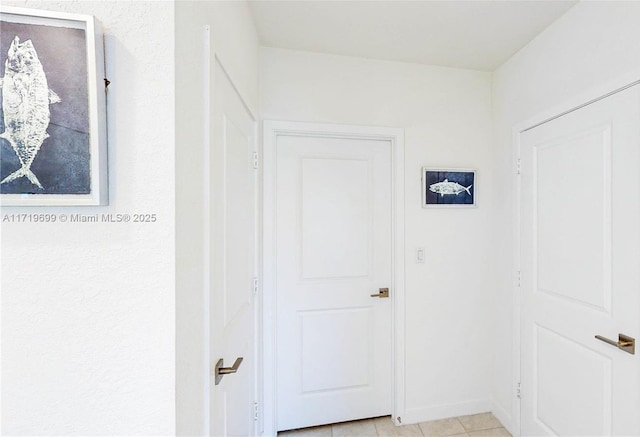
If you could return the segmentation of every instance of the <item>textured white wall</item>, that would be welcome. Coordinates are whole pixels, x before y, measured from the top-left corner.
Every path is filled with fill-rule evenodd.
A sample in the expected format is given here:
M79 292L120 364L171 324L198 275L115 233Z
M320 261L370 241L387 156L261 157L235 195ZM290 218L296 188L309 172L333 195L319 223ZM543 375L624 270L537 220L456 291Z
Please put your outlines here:
M493 305L494 260L488 253L493 241L493 195L489 184L493 167L491 157L491 74L473 71L263 48L261 52L260 77L260 103L262 119L321 122L399 127L405 129L406 251L406 400L407 412L402 422L425 420L489 410L492 345L489 336L495 309ZM478 209L421 209L421 166L478 168ZM414 249L422 245L427 248L426 264L414 264Z
M515 125L581 96L594 88L634 73L639 73L635 80L640 78L640 2L581 1L496 71L493 78L493 97L495 138L493 188L496 200L494 213L496 234L493 253L498 261L497 306L494 330L495 346L493 389L494 409L506 425L510 425L513 404L515 400L512 382L513 350L512 345L513 273L515 269L513 262L514 225L513 212L514 197L512 187L514 150L510 131Z
M210 361L208 353L208 306L203 281L206 266L203 259L204 221L204 178L203 168L205 144L204 133L208 125L204 112L205 103L204 70L205 51L204 42L204 25L211 27L211 48L221 61L246 103L256 113L258 106L258 39L250 12L246 2L237 1L231 2L177 1L176 6L176 296L176 352L176 399L177 405L176 430L179 435L202 435L208 433L208 384Z
M109 207L29 208L3 208L2 214L29 212L80 213L156 213L159 220L153 224L63 223L48 224L2 223L2 434L13 435L172 435L175 426L174 375L174 85L174 4L168 1L28 1L2 0L3 5L29 7L95 15L104 25L106 50L106 72L110 81L108 108L110 203Z

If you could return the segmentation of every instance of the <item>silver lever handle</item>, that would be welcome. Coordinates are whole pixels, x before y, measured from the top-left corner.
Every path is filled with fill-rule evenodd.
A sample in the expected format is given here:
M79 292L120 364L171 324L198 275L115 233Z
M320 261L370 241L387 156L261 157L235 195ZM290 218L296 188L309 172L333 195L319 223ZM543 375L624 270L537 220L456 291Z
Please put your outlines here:
M216 364L214 372L215 378L215 385L218 385L222 379L224 375L236 373L243 360L243 357L238 357L235 361L232 367L223 367L223 359L219 359Z
M596 335L595 338L611 345L615 346L624 351L630 354L635 354L635 339L631 337L625 335L619 332L619 339L617 342L615 341L599 335Z

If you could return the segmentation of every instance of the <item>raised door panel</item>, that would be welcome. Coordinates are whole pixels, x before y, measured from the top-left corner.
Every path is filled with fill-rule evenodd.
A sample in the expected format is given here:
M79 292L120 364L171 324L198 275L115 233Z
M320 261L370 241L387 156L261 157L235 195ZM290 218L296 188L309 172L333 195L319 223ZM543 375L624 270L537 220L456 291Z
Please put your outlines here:
M611 125L606 125L581 132L573 132L569 135L534 147L534 164L537 249L537 290L608 312L611 306Z
M302 279L333 279L368 276L370 265L371 232L370 181L370 161L362 159L303 158L300 165L301 173L301 269Z
M307 394L323 391L349 390L369 386L371 381L371 364L374 341L373 334L374 315L371 307L332 310L304 311L299 313L302 338L301 362L302 372L301 394Z
M537 325L535 329L534 386L534 415L537 422L549 435L568 436L611 435L612 429L611 417L612 408L611 401L612 367L610 358L602 355L569 338Z
M255 227L254 196L255 172L251 166L253 147L253 136L246 126L244 131L234 123L232 119L225 115L223 127L224 145L224 199L221 199L225 210L223 227L224 231L223 238L219 243L224 245L224 321L225 327L251 305L253 284L255 249L255 241L253 234Z

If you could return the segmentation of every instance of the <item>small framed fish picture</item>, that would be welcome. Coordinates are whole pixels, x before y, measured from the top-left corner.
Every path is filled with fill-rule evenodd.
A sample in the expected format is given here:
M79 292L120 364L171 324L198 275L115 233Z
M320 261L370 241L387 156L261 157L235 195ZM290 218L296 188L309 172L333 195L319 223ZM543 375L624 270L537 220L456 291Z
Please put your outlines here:
M422 198L423 208L434 207L476 207L476 171L465 169L436 169L422 168Z
M99 22L92 16L0 6L0 205L6 206L107 205L106 89L103 36Z

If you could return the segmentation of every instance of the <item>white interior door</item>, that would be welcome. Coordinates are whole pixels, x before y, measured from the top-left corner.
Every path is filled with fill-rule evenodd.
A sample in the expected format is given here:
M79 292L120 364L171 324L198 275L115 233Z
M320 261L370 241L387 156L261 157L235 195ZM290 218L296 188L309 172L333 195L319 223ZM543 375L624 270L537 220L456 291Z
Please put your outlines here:
M211 255L210 279L211 295L210 307L211 367L211 434L215 436L255 436L254 405L256 398L255 369L255 318L254 279L257 273L256 250L256 171L253 164L253 155L256 150L255 121L244 105L221 66L216 60L214 70L213 104L212 113L212 147L209 164L211 220L209 248ZM227 375L215 386L214 368L219 359L224 359L224 367L231 367L239 356L243 359L236 373Z
M294 135L278 135L276 147L276 297L277 411L277 429L283 430L391 414L392 409L391 388L391 337L391 299L370 296L391 285L391 181L391 142L387 141Z
M625 352L594 337L598 334L617 341L619 332L638 339L640 332L640 100L639 86L635 86L521 134L521 256L522 282L521 375L522 379L521 430L523 435L601 436L618 435L640 435L640 357Z

